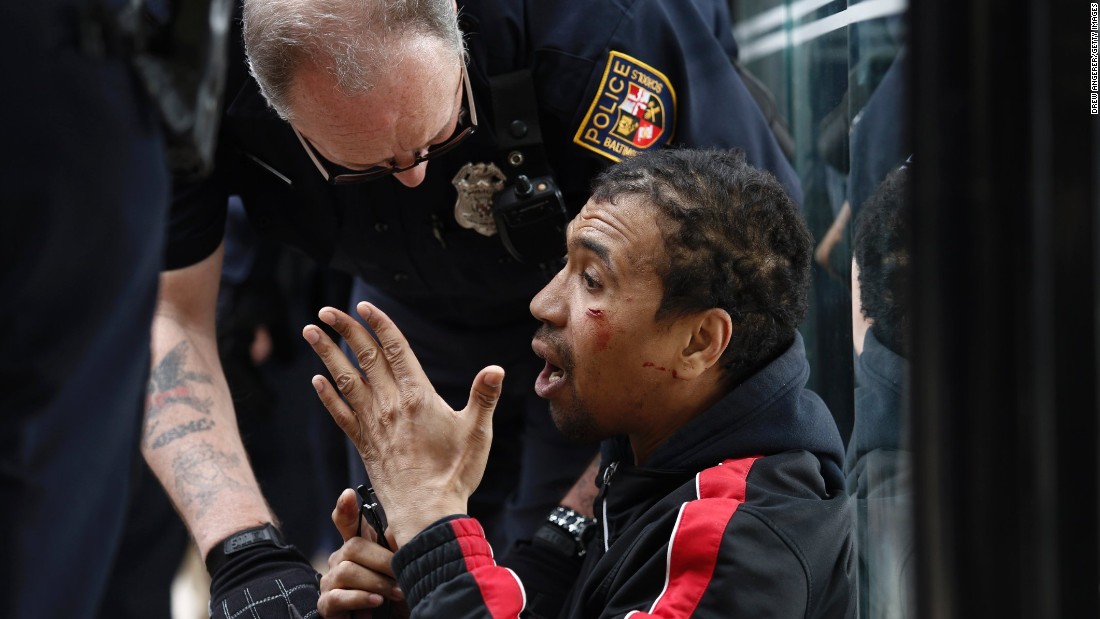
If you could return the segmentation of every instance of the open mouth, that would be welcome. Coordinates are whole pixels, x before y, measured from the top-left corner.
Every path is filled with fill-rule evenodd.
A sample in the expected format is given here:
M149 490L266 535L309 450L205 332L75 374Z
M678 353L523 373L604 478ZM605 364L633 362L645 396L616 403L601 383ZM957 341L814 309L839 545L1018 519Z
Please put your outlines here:
M565 374L565 370L548 362L546 368L543 368L543 372L547 372L547 383L556 383L560 381Z
M547 361L543 369L535 380L535 390L538 396L546 398L550 397L557 388L564 384L562 379L566 376L565 371L559 367Z
M535 382L535 392L541 397L550 397L556 389L561 387L567 374L563 368L555 364L556 359L550 347L543 342L536 340L532 344L533 351L546 362Z

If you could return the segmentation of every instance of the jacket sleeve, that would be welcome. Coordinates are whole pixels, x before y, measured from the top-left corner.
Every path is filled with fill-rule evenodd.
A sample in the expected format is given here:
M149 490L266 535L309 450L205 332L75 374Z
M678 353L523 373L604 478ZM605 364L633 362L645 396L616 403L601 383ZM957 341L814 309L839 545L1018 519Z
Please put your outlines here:
M454 517L436 523L416 536L394 555L393 565L398 581L404 591L413 618L435 618L492 617L497 619L518 617L526 605L526 592L517 575L511 570L496 564L491 548L479 523L469 517Z

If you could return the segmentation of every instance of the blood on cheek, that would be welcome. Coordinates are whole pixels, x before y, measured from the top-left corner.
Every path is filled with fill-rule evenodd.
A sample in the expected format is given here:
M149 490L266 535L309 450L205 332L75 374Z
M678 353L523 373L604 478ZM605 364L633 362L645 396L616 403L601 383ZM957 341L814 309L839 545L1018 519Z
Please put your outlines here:
M657 366L654 362L647 361L642 364L642 368L648 368L653 369L657 371L665 372L669 371L667 367ZM674 379L680 379L676 369L672 369L671 374Z
M595 350L606 350L609 346L613 328L603 310L594 308L589 308L586 314L589 320L593 336Z

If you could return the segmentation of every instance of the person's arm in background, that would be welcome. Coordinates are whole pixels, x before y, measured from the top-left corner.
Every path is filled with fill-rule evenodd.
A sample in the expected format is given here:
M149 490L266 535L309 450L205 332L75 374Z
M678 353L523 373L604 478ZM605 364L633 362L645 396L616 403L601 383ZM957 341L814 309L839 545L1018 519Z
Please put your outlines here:
M261 493L239 435L232 400L219 359L215 335L215 309L220 277L223 249L220 245L214 253L191 266L163 272L152 330L152 362L142 443L142 454L172 500L205 560L218 543L241 531L276 521ZM314 608L317 596L317 576L307 561L293 547L260 543L229 555L229 559L211 573L211 607L218 617L225 607L230 615L272 595L288 595L281 607L284 618L291 599L302 616Z

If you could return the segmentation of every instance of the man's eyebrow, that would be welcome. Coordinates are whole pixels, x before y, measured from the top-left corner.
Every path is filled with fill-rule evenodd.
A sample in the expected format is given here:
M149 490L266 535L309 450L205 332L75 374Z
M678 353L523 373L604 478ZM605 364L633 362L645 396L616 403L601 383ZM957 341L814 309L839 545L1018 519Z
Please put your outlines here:
M610 252L606 246L592 239L584 237L575 237L570 240L569 245L573 247L580 247L588 250L595 254L605 265L607 269L613 271L610 258Z

